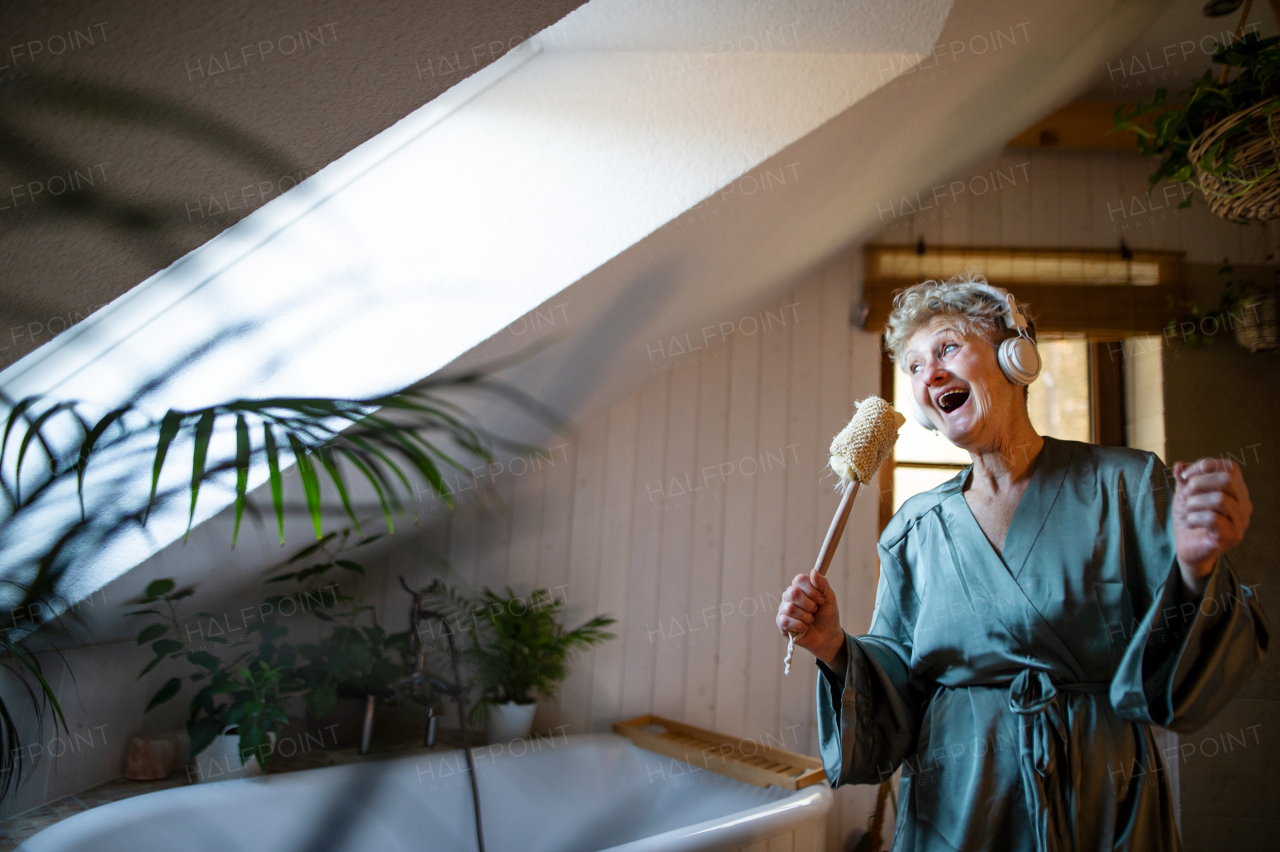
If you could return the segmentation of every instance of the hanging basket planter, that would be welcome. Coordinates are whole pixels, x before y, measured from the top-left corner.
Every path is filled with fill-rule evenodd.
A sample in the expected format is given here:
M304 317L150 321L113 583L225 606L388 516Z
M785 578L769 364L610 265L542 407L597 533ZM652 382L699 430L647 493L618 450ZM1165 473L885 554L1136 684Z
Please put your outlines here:
M1195 139L1187 154L1196 180L1210 209L1220 217L1240 222L1263 221L1280 218L1280 118L1280 98L1272 98L1247 109L1232 114L1209 127Z
M1213 214L1242 224L1280 219L1280 102L1280 37L1261 38L1257 32L1242 34L1253 2L1246 2L1235 34L1228 44L1219 43L1212 59L1222 72L1207 71L1191 85L1172 96L1163 88L1157 90L1151 102L1118 109L1113 120L1113 130L1137 133L1139 154L1156 157L1161 161L1149 180L1152 189L1162 181L1195 181ZM1280 0L1271 0L1272 11L1280 19ZM1180 206L1190 206L1190 196Z

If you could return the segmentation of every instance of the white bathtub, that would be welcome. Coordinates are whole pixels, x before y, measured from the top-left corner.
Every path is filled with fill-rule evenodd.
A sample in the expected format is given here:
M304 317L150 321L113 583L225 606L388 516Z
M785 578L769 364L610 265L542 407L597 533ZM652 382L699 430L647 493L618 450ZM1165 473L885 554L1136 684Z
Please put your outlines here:
M793 852L820 852L825 843L825 819L834 797L824 783L795 793L775 787L761 789L640 749L618 735L604 734L521 741L475 750L487 852L665 852L669 850L733 850L777 837ZM404 852L474 852L476 845L466 764L461 750L165 790L98 807L64 820L35 835L18 848L27 852Z

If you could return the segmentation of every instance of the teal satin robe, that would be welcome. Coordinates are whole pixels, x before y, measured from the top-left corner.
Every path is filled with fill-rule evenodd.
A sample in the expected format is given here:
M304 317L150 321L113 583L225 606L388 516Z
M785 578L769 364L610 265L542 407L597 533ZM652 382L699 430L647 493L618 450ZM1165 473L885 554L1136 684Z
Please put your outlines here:
M1199 602L1182 600L1171 522L1172 476L1154 454L1048 439L1010 524L1002 558L987 541L961 493L969 468L942 485L907 501L884 530L878 545L881 569L872 627L866 636L847 636L848 666L842 677L821 664L817 702L821 754L831 785L880 783L902 766L894 850L1180 850L1165 765L1149 725L1190 732L1207 723L1243 684L1268 647L1268 625L1254 593L1220 560Z

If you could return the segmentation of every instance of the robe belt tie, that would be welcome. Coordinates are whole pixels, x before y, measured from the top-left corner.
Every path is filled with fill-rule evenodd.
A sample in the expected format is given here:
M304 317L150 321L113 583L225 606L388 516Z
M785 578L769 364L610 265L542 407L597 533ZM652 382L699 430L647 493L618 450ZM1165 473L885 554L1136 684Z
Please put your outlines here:
M1012 680L1009 690L1009 708L1021 717L1020 767L1028 810L1035 829L1037 852L1054 852L1061 847L1071 848L1072 806L1070 800L1071 779L1055 772L1059 763L1065 762L1069 728L1062 708L1056 701L1059 691L1106 695L1109 690L1109 683L1056 683L1042 670L1025 668Z

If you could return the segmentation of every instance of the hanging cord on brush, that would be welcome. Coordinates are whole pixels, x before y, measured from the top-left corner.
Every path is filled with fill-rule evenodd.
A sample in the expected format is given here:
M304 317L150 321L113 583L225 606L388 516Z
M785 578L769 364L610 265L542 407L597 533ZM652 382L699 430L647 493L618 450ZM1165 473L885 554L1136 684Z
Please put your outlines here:
M834 437L830 449L829 468L840 477L841 501L817 557L815 568L821 576L826 574L846 525L855 499L863 484L869 483L891 452L905 418L880 397L870 396L856 404L856 414L845 428ZM784 665L784 674L789 676L796 637L802 634L788 634L788 644Z

